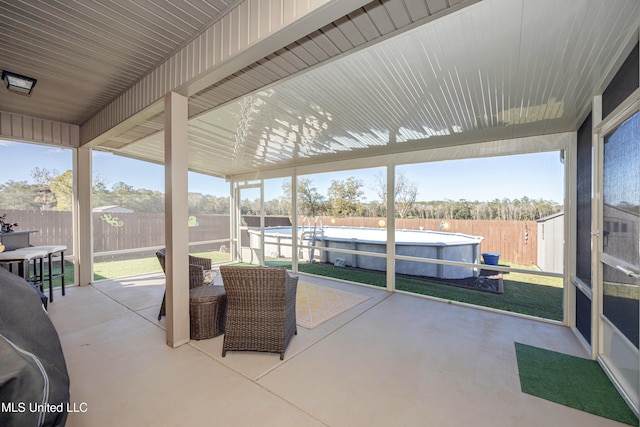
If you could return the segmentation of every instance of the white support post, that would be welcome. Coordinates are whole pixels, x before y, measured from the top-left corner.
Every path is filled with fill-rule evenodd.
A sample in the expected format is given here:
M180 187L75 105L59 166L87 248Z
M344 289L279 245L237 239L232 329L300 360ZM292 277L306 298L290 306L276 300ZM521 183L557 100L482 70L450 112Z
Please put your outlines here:
M188 98L171 91L165 97L165 197L166 293L166 344L174 348L189 342L190 338L189 307L189 281L188 258L189 251L188 224L188 159L187 155L188 131Z
M260 244L258 262L259 260L259 265L264 266L266 257L265 248L265 237L264 233L265 223L264 195L264 179L261 179L260 182Z
M591 327L591 355L593 359L604 352L603 343L604 330L601 316L603 312L602 279L603 278L602 269L599 259L599 254L602 250L602 241L600 237L602 234L602 214L600 208L602 197L602 189L603 167L602 162L603 150L600 133L596 131L596 127L601 124L603 119L602 114L602 95L594 97L592 105L592 122L593 130L592 134L593 160L593 176L592 188L594 189L592 200L592 224L591 228L592 232L592 257L591 264L592 268L591 279L592 300Z
M93 256L92 209L91 195L92 181L92 150L87 147L82 147L74 150L74 194L73 214L74 242L73 253L75 254L74 275L76 284L81 285L87 285L93 282Z
M390 292L395 292L395 168L394 164L390 161L387 166L387 198L386 202L387 206L386 224L387 234L387 249L386 272L386 278L387 290Z
M572 134L571 142L565 151L565 166L564 235L564 287L563 297L564 305L563 322L567 327L575 328L576 324L576 289L571 281L571 277L576 274L577 229L577 132Z
M298 272L298 238L299 240L297 222L298 214L297 191L297 171L294 170L291 177L291 207L292 229L292 272L296 275Z
M230 196L229 202L230 222L230 245L229 249L230 253L230 260L236 262L240 261L238 256L239 250L239 217L237 213L237 182L233 179L231 179L229 192Z

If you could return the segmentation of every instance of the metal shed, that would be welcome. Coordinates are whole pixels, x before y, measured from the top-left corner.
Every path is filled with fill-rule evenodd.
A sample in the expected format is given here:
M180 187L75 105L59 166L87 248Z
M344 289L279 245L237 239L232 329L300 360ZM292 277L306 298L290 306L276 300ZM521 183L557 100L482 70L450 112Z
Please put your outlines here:
M563 259L564 237L564 212L560 212L537 220L538 235L537 256L537 264L540 269L547 272L562 273L564 269Z

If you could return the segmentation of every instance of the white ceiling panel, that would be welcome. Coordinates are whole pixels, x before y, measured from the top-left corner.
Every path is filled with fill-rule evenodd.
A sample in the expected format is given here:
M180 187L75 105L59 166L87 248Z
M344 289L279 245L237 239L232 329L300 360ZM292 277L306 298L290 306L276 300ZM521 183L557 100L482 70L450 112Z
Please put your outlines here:
M377 0L277 51L264 53L264 58L189 98L190 131L189 157L192 170L222 176L369 155L574 130L629 39L638 34L640 6L637 0ZM0 110L73 124L81 124L185 44L237 2L233 0L145 1L116 0L108 2L92 1L0 0L0 68L38 78L37 89L32 96L0 96ZM163 163L163 114L123 130L99 148L127 156Z
M200 115L190 121L190 148L192 169L220 175L230 175L344 158L429 147L436 142L438 146L482 141L575 131L593 95L597 93L622 47L638 29L639 2L622 0L604 3L597 0L486 0L285 80ZM160 133L125 147L122 152L128 155L141 156L163 141ZM386 10L398 18L394 2ZM295 55L297 46L288 50Z
M194 117L228 102L266 86L317 65L334 57L347 52L365 44L367 40L352 21L366 15L378 30L379 38L397 30L382 0L375 0L367 5L306 36L286 47L266 56L257 62L209 87L190 99L189 108L189 117ZM134 135L140 136L146 127L142 124L137 132L126 131L116 137L117 143L111 140L101 145L104 148L122 147L128 144L124 141ZM425 10L427 6L426 0L405 0L405 6L423 3ZM466 0L465 4L473 4L477 0ZM129 143L133 143L136 139L129 139ZM374 33L370 32L369 37L373 37ZM245 88L244 92L239 88Z

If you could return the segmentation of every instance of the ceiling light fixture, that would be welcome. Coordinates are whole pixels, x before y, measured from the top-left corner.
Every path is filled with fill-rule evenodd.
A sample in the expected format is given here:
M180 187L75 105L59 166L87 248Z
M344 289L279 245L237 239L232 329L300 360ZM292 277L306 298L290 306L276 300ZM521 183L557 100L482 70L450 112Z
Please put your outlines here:
M30 95L37 81L37 80L32 78L21 75L4 70L2 72L2 79L5 83L8 90L18 92L23 94Z

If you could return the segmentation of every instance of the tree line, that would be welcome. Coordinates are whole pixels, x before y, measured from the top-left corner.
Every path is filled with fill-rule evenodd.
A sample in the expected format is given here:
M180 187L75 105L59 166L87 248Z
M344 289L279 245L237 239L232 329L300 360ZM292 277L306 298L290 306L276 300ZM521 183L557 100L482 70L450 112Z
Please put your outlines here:
M455 201L451 200L422 202L417 202L413 211L414 217L428 219L495 220L519 220L523 221L540 219L563 211L563 206L541 199L530 199L525 196L519 199L496 199L488 202L461 200Z
M562 211L563 207L547 200L531 199L525 196L519 199L505 199L489 201L450 200L430 201L417 201L417 186L401 174L397 174L395 182L395 216L399 218L490 220L536 220ZM386 217L386 202L387 195L386 178L380 175L375 177L373 184L376 188L377 199L372 201L366 200L363 181L353 176L343 180L332 180L325 195L318 189L310 177L302 177L297 180L297 199L299 214L310 216L359 217ZM71 210L72 196L72 173L69 169L63 173L36 168L31 173L34 182L18 181L9 181L0 185L0 207L7 209L26 210ZM117 205L137 212L156 213L164 212L164 192L135 188L122 182L109 186L98 177L94 177L92 198L94 207ZM189 214L230 214L229 197L219 197L198 193L188 193ZM291 183L284 183L280 197L264 202L265 215L273 216L292 216L291 197ZM260 215L260 200L241 200L241 215Z
M404 176L399 173L396 178L395 199L395 217L402 218L481 220L536 220L563 211L563 206L547 200L529 198L525 196L519 199L496 199L492 201L445 200L435 201L417 201L417 187ZM377 201L366 201L364 197L363 182L353 177L344 180L332 180L325 196L321 193L310 178L302 178L298 180L297 199L299 214L311 217L320 216L349 217L386 217L386 179L377 179ZM285 182L282 197L265 203L265 215L290 215L291 185ZM256 215L260 214L260 200L242 200L242 213Z
M68 170L62 173L52 170L34 168L31 172L32 182L11 180L0 184L0 208L15 210L58 211L70 211L72 207L72 171ZM92 203L94 207L109 206L119 206L130 209L135 212L154 213L164 213L164 192L146 189L137 189L123 182L118 182L109 186L99 177L94 177L92 189ZM229 198L197 193L188 193L189 214L229 214Z
M526 196L519 199L498 199L488 202L462 200L458 201L446 200L417 202L401 216L396 210L396 218L482 220L537 220L563 211L563 206L550 201L530 199ZM314 210L299 201L300 215L305 215L311 217L319 216L350 217L360 216L367 217L386 217L386 206L378 202L372 202L357 204L357 208L345 214L344 210L333 209L327 202L321 203L316 203ZM265 214L269 216L290 216L290 212L279 198L269 201L265 201ZM259 200L243 200L242 215L259 215L260 209Z

